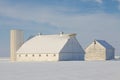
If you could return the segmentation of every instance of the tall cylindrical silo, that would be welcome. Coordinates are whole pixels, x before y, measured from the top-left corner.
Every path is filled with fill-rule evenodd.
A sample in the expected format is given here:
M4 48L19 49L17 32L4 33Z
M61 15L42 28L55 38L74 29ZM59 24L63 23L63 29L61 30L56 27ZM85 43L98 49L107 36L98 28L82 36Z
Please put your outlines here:
M16 59L16 52L20 47L23 43L24 42L24 38L23 31L21 30L11 30L10 33L10 57L11 61L15 61Z

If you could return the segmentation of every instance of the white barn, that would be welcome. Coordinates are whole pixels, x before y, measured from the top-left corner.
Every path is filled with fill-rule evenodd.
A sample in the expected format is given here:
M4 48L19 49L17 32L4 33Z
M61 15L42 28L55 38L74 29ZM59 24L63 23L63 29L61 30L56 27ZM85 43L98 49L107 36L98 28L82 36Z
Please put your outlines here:
M79 43L76 38L76 34L67 34L59 33L61 34L49 35L40 35L42 34L37 35L26 41L22 44L16 52L15 55L16 53L16 61L63 61L78 60L84 60L84 51Z
M86 61L97 60L107 60L114 59L114 53L115 49L109 44L107 42L103 40L94 40L85 50L85 59Z

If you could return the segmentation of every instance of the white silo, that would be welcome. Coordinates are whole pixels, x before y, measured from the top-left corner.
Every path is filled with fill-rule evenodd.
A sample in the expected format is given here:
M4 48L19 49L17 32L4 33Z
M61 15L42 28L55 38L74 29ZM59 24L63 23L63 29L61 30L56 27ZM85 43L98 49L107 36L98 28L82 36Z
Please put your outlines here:
M11 61L15 61L16 59L16 52L20 47L23 43L24 42L24 38L23 31L21 30L11 30L10 33L10 57Z

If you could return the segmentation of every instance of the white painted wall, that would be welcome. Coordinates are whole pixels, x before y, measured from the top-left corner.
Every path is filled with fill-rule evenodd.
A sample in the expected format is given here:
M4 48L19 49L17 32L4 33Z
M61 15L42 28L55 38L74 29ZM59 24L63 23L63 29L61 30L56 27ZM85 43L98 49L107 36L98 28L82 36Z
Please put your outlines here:
M30 61L58 61L59 59L58 60L59 56L60 55L56 54L52 53L54 54L50 53L52 54L36 54L38 53L32 54L33 53L29 54L17 54L17 61L27 62ZM33 57L33 55L34 55L34 56Z
M96 41L96 43L95 45L93 41L92 44L89 45L85 50L85 60L89 61L94 60L106 60L106 49L102 46Z
M60 53L59 56L60 54L59 59L59 61L66 61L79 60L84 60L84 54L76 53Z
M75 37L71 37L64 46L61 50L59 56L60 54L59 58L60 56L59 60L61 61L68 60L84 60L84 55L85 53L81 46Z
M107 60L114 59L115 54L115 50L113 49L107 49L106 52L106 58Z
M65 52L69 53L67 52L77 53L84 54L84 51L80 44L77 40L76 37L72 37L68 39L68 40L61 50L60 53L67 53Z

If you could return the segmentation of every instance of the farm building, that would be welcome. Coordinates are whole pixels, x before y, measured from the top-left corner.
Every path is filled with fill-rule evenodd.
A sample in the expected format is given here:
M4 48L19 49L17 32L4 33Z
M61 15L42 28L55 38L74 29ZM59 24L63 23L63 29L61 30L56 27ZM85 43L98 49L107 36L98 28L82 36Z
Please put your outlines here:
M105 41L103 40L94 40L85 50L85 60L89 61L94 60L107 60L114 59L114 53L115 49L109 44Z
M24 43L23 38L24 37L20 37L22 36L20 35L24 33L20 30L11 30L11 55L12 53L11 58L11 60L16 61L61 61L78 60L84 60L84 51L79 43L76 38L76 34L66 34L62 33L53 35L43 35L39 34L32 37L26 41Z

